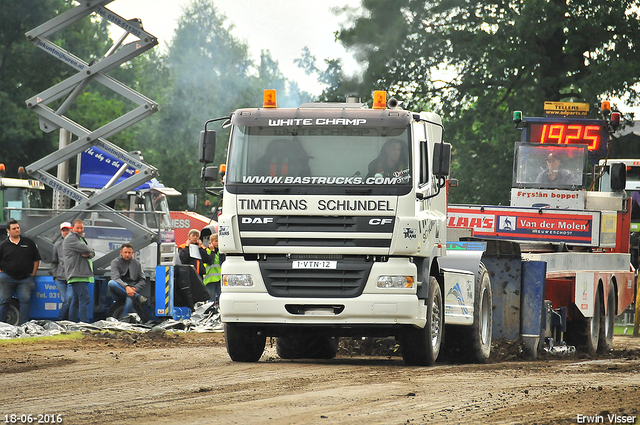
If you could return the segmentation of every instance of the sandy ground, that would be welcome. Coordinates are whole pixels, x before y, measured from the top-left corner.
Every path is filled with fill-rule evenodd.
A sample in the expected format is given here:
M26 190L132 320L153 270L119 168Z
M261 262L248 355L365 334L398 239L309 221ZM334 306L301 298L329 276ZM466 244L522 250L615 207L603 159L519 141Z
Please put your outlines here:
M108 335L93 335L74 341L42 342L34 344L0 343L0 421L11 423L11 414L17 415L15 423L28 423L28 415L32 415L33 423L52 423L50 418L61 419L64 424L342 424L413 424L434 423L559 424L588 423L581 415L593 417L602 424L632 416L640 424L640 338L615 337L613 352L594 358L578 355L559 358L543 358L533 361L522 360L511 347L496 348L497 355L488 365L440 363L433 367L408 367L388 349L379 349L376 356L361 356L356 347L344 343L337 359L322 361L281 360L269 344L260 362L251 364L231 362L226 353L223 334L132 334L120 333Z

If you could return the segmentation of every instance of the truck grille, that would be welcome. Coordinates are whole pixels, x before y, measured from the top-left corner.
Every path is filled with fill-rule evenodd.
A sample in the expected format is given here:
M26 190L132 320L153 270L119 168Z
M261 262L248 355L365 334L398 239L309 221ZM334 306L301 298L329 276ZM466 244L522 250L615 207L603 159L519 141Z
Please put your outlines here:
M357 257L337 261L337 269L293 269L291 260L284 257L276 257L270 256L267 260L258 262L268 293L275 297L295 297L330 298L351 298L359 296L362 292L367 281L373 262Z
M388 248L390 247L395 221L393 217L377 216L315 216L276 215L272 216L239 216L239 226L241 242L244 247L250 246L257 247L263 246L278 247L353 247ZM309 232L324 233L330 237L310 237L304 234ZM365 235L376 233L378 237L353 237L360 234ZM345 233L352 233L346 238Z

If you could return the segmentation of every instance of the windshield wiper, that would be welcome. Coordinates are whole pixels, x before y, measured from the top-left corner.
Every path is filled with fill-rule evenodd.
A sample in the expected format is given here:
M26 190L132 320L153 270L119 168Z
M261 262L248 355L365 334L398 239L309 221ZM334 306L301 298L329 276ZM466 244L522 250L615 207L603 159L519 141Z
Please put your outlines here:
M286 193L290 192L291 189L288 187L281 188L279 187L266 187L262 190L266 193Z
M372 193L372 189L370 188L345 188L345 193L350 194L370 194Z

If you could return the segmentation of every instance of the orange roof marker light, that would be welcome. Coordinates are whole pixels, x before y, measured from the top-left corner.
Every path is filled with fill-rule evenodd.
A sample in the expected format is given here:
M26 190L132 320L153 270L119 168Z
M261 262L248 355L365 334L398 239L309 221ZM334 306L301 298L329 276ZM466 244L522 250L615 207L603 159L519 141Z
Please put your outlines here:
M264 92L263 107L266 108L277 108L276 95L276 90L272 89L265 89Z
M375 109L386 109L387 98L387 94L386 91L374 91L373 101L373 105L372 108Z
M600 112L606 114L610 113L611 109L610 102L608 101L602 101L601 104Z

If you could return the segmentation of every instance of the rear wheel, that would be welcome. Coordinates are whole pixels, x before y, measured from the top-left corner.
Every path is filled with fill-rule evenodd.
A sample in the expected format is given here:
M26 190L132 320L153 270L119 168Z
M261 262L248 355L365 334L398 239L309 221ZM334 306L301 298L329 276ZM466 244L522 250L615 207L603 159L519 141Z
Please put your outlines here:
M616 305L615 294L615 288L612 282L609 286L607 298L607 311L602 321L602 326L599 333L598 350L600 352L606 352L612 349L613 345L613 338L615 322Z
M253 327L247 327L234 324L225 324L225 341L228 354L233 361L240 362L257 362L262 355L266 344L266 336Z
M597 353L601 329L603 325L603 307L601 297L601 291L597 289L595 297L593 317L586 319L585 334L586 349L590 354Z
M568 323L567 336L567 342L578 347L589 354L593 354L597 352L600 335L602 326L604 328L602 311L601 290L598 289L595 295L593 317L587 318L582 317L578 319L575 319Z
M443 306L443 301L441 289L435 277L430 276L429 281L429 288L426 301L427 311L426 323L424 328L413 328L407 331L400 336L400 342L403 359L407 365L416 365L420 366L433 365L439 356L440 350L442 344L444 329Z
M279 336L276 341L276 350L278 355L283 359L331 359L336 356L338 349L338 338L322 335L318 336L301 334L292 334L294 335Z

